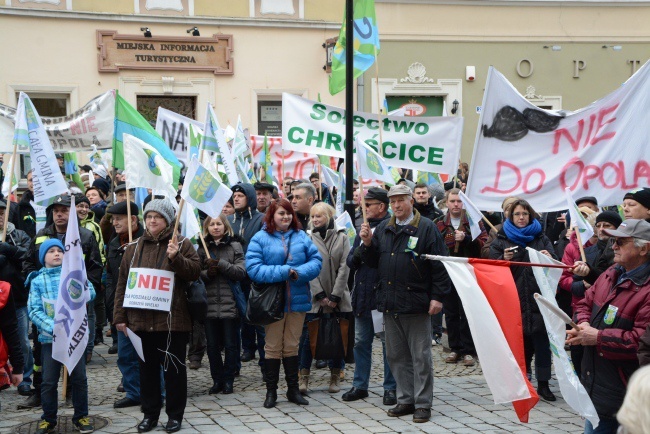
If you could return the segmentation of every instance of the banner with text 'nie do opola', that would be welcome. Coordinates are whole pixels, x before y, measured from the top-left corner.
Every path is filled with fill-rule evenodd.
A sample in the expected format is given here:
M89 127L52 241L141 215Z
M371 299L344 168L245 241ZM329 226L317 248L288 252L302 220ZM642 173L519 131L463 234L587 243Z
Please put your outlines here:
M537 212L566 210L565 189L569 188L574 197L595 196L600 206L619 205L624 195L632 189L650 185L650 131L647 127L647 117L650 112L650 67L647 63L621 86L613 82L614 91L588 106L578 110L557 112L538 108L524 98L506 78L493 67L489 70L467 189L467 194L481 210L500 210L503 199L508 196L516 196L529 201Z
M355 137L382 155L389 166L436 173L456 174L461 142L463 121L462 117L414 117L384 116L380 125L376 114L360 112L355 112L353 117ZM283 149L340 158L345 158L345 110L283 92L282 137ZM380 127L382 134L382 151L378 149Z

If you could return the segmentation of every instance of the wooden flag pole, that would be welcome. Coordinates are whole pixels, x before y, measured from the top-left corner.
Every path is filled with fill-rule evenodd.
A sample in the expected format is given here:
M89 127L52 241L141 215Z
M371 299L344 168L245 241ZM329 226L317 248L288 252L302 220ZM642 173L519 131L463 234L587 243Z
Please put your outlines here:
M133 242L132 235L131 215L130 200L130 193L129 188L126 188L127 213L127 226L129 243Z
M65 400L66 398L67 391L68 373L67 367L64 364L63 368L63 372L62 395L62 399ZM85 358L85 354L81 356Z
M578 244L581 256L581 260L586 263L587 262L584 250L583 242L582 241L580 231L578 226L575 226L575 230Z
M185 201L182 197L181 200L179 204L179 209L176 218L175 224L174 226L172 239L175 244L177 240L177 233L180 221L180 218L182 214L185 203Z
M317 169L318 177L318 200L322 202L322 180L321 182L322 176L322 169L320 159L318 159L318 165Z
M9 177L9 190L7 194L6 203L6 207L5 212L2 232L1 239L2 242L5 242L7 233L7 227L9 218L11 203L10 199L12 187L12 178L15 171L15 167L17 150L17 143L14 143L13 154L12 152L10 172L7 174Z
M382 105L380 100L379 83L379 76L378 57L377 48L375 44L374 48L375 62L374 61L375 66L376 82L376 93L378 108L378 123L380 127L379 130L379 155L383 157L383 136L382 132L383 128L381 126L382 122L381 109ZM386 116L388 116L388 108L386 108L387 111Z

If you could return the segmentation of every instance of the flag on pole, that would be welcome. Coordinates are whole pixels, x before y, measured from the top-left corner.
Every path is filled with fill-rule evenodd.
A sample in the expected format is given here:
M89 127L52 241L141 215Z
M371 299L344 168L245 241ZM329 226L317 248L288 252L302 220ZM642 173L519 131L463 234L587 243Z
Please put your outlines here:
M341 216L344 212L344 206L346 195L345 191L346 183L346 179L344 173L345 169L344 165L341 165L339 172L337 187L336 202L336 215Z
M570 357L564 348L564 342L566 334L565 322L540 301L536 299L538 306L543 318L549 340L554 368L562 396L567 404L582 417L588 419L595 428L599 425L599 418L591 399L576 374ZM562 268L553 268L533 267L533 272L542 296L549 302L557 307L555 296L557 286L562 273ZM536 250L527 247L531 262L546 264L564 264L550 258Z
M186 176L186 181L181 192L181 196L186 202L191 204L213 218L217 218L221 213L224 206L232 194L232 190L222 183L211 174L209 170L199 163L195 158L191 160Z
M264 172L264 176L265 182L271 184L273 183L273 179L272 160L267 136L265 133L262 151L260 154L260 160L259 165L263 168Z
M16 164L16 161L19 157L17 153L15 156L13 154L10 158L4 180L3 181L1 190L2 194L5 198L5 200L9 201L9 196L18 188L18 184L20 176L19 168L19 164Z
M236 159L243 156L246 152L248 148L245 135L242 124L241 117L239 114L232 148L232 153L234 158Z
M91 144L92 150L89 154L90 165L95 171L98 166L104 167L108 174L110 166L105 162L102 154L97 148L95 144Z
M128 134L124 134L123 139L123 145L125 166L124 170L126 175L126 186L128 189L139 187L151 188L153 190L159 190L172 199L176 197L176 189L172 186L173 174L173 168L154 147L135 137Z
M214 152L218 154L220 158L216 163L223 165L226 174L228 178L229 185L235 185L239 180L237 175L233 157L223 132L220 127L212 105L209 102L207 106L205 128L203 138L203 143L202 148L206 151Z
M383 158L376 152L360 140L356 140L357 160L361 177L368 180L376 180L387 184L394 185L395 183L390 169Z
M472 240L474 240L481 234L482 230L480 223L483 217L481 212L461 190L459 193L459 197L463 203L470 226L471 236L472 234Z
M589 239L594 235L593 227L587 222L585 218L579 210L578 207L572 197L570 188L567 187L565 190L566 198L571 220L571 224L575 226L579 232L581 237L582 245L586 244Z
M354 78L356 79L372 66L380 49L379 36L375 14L375 5L374 0L354 0L353 9L354 35L353 39L354 53ZM345 73L346 67L346 15L344 11L343 22L338 39L332 53L332 72L329 83L330 94L335 95L346 87Z
M199 234L201 231L200 219L197 211L191 203L186 202L183 208L180 218L180 229L181 235L189 239L196 248L198 247Z
M423 183L427 185L444 185L438 173L434 173L422 171L418 171L417 179L417 183Z
M198 128L192 124L189 124L189 141L187 161L191 161L192 157L195 156L198 160L200 153L200 148L203 135L202 131Z
M84 184L78 171L78 167L77 156L75 152L67 152L63 154L64 158L64 169L65 175L71 177L72 181L84 192L86 188Z
M335 220L335 224L340 228L344 228L347 236L350 243L350 247L352 247L357 234L354 224L351 217L347 211L345 211L339 216Z
M89 327L86 303L92 300L94 292L87 278L79 232L79 227L76 212L70 212L65 239L65 253L63 259L57 299L55 305L55 313L53 329L52 358L60 362L66 366L69 372L72 372L80 358L85 356L86 348L89 336ZM75 197L71 195L71 209L75 210Z
M178 185L181 169L181 164L173 152L162 138L142 115L123 98L118 94L116 94L115 109L115 122L112 159L114 167L118 169L125 169L125 160L123 140L123 135L127 134L137 138L146 143L151 147L155 149L160 156L172 167L173 172L172 183L174 188Z
M40 204L46 203L49 199L68 192L68 187L59 168L49 137L35 108L29 97L21 91L15 116L14 144L29 149L32 167L34 201Z
M526 368L524 350L522 320L518 292L509 267L490 263L482 259L433 256L428 259L440 260L445 267L454 285L463 304L484 376L496 404L512 402L520 422L528 422L529 413L539 400L537 393L526 377Z

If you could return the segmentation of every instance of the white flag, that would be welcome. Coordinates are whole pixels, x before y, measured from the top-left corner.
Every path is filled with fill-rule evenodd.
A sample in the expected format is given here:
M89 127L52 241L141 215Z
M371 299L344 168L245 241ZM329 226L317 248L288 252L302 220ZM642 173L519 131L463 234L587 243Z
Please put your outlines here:
M33 169L34 201L41 204L56 196L67 193L68 188L57 162L50 140L39 116L30 99L25 93L21 92L19 98L16 114L14 141L20 147L28 147L30 151L31 164Z
M172 200L176 195L176 190L172 187L173 177L173 168L161 155L154 147L135 137L125 133L123 136L126 185L128 189L139 187L149 188L164 191Z
M65 253L63 257L58 296L55 306L55 312L53 332L52 357L66 366L69 372L73 370L80 358L84 357L89 336L89 327L86 303L91 300L80 238L76 212L71 212L69 218L65 240ZM74 194L71 198L71 210L75 210Z
M566 329L564 321L559 317L551 312L544 304L536 300L544 321L549 339L553 360L554 369L559 385L562 396L569 406L575 410L581 416L588 419L595 428L599 422L599 418L591 400L576 374L570 358L564 348ZM555 297L557 285L562 273L562 268L554 268L532 267L533 272L542 295L550 302L556 304ZM546 264L562 264L556 261L533 249L527 248L531 262Z
M348 237L351 247L353 246L356 235L356 230L353 222L348 212L346 211L336 218L335 223L339 228L344 228Z
M572 226L576 226L576 230L579 231L581 240L583 245L594 235L593 227L587 222L585 218L582 214L573 200L570 188L566 187L565 191L567 203L570 215L571 223Z
M482 213L461 190L459 193L459 197L463 203L470 226L471 236L472 234L472 240L476 239L480 235L482 231L481 227L479 223L482 219Z
M219 125L218 121L211 104L208 102L202 148L206 151L216 152L220 155L221 159L220 163L224 165L225 173L227 174L230 185L235 185L239 180L237 175L233 157L228 145L225 137Z
M370 180L376 180L387 184L394 185L395 181L392 176L391 171L383 158L376 152L360 140L356 140L357 160L359 167L360 176L365 179Z
M15 164L18 159L17 153L14 157L13 153L10 158L2 185L2 194L8 202L10 194L18 188L18 179L20 179L19 164Z
M232 192L230 188L223 184L210 173L210 171L193 158L190 163L186 176L186 180L181 191L181 197L187 202L214 218L220 215L225 204L231 196Z
M186 202L183 208L180 220L181 226L181 235L189 239L195 238L201 232L201 228L196 210L193 205L188 202Z
M244 156L248 148L244 131L242 126L241 115L239 115L238 118L236 130L232 147L232 154L235 159Z

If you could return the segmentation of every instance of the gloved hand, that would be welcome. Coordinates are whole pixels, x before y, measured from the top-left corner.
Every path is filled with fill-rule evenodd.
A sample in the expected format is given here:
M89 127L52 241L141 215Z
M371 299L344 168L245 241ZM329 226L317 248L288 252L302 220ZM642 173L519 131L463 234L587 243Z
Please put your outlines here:
M219 272L218 268L219 260L217 259L206 258L204 262L204 265L206 269L207 275L209 278L213 278L217 276Z

